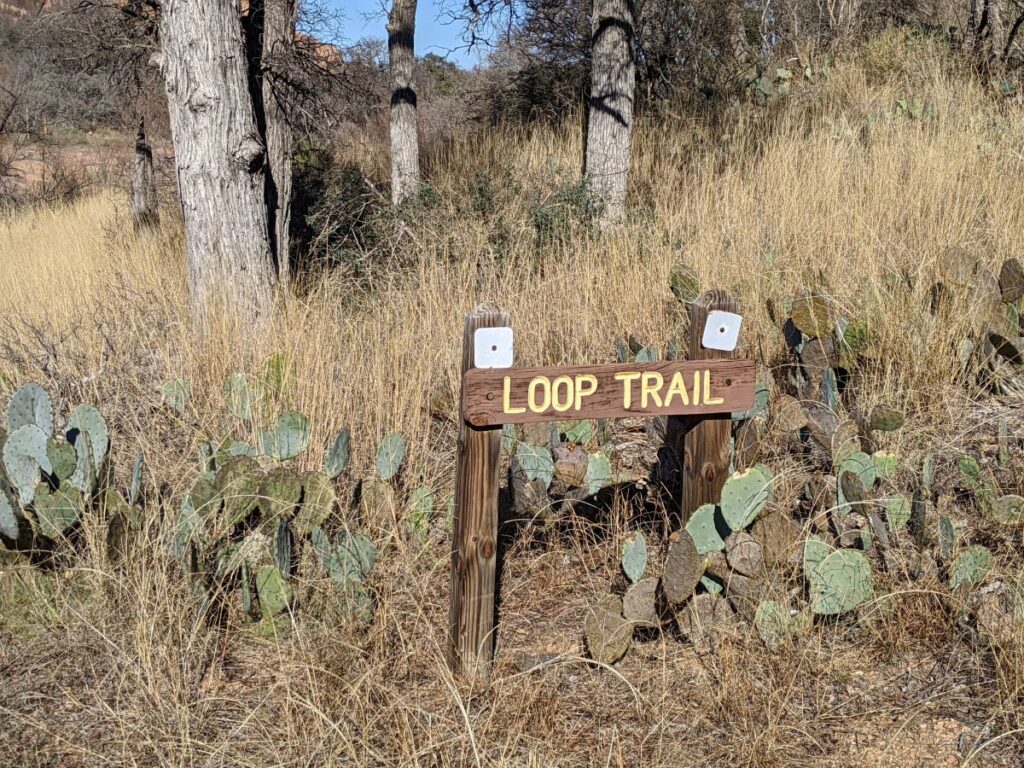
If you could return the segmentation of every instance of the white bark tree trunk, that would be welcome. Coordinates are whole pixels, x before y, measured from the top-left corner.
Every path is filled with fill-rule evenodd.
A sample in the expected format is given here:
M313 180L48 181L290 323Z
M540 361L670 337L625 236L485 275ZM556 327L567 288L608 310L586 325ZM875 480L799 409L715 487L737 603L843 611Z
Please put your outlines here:
M158 200L153 162L152 148L147 139L144 120L140 120L136 139L132 181L132 205L134 229L138 233L145 232L159 224Z
M295 45L297 10L296 0L250 0L247 42L250 58L250 75L254 104L257 108L257 125L265 140L267 156L265 193L271 242L279 283L286 289L290 283L290 229L293 180L292 173L292 149L293 135L283 101L286 97L283 85L284 70L287 66Z
M632 133L635 81L634 37L635 23L635 0L594 0L592 23L592 82L585 151L584 175L604 209L600 219L602 227L620 222L624 215Z
M264 193L264 146L258 131L248 84L246 52L242 32L239 0L162 0L159 26L163 52L163 70L186 239L189 293L193 317L201 323L222 307L253 327L265 324L273 310L275 274Z
M413 82L416 0L393 0L388 23L388 44L390 68L393 84L390 105L390 130L392 185L392 201L397 205L415 195L419 185L419 153L417 131L417 99Z

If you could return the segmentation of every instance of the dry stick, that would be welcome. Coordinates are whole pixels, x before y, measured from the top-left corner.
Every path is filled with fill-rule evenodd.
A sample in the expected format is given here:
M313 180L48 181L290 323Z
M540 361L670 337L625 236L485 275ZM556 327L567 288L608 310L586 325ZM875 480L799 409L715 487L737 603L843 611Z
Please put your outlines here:
M453 672L461 672L471 679L488 682L494 646L497 529L498 519L498 475L500 459L501 428L477 429L467 426L460 409L451 582L448 660ZM474 367L474 333L478 328L509 326L509 314L495 306L481 305L467 315L463 344L463 374Z
M718 503L729 470L730 450L731 414L725 413L709 416L699 417L669 416L666 431L666 443L678 456L682 477L681 523L685 524L689 517L697 508L706 503ZM705 324L709 313L715 309L739 314L739 303L724 291L716 289L705 292L692 303L689 310L690 323L688 360L707 360L730 359L737 357L736 351L726 352L704 348L701 342Z

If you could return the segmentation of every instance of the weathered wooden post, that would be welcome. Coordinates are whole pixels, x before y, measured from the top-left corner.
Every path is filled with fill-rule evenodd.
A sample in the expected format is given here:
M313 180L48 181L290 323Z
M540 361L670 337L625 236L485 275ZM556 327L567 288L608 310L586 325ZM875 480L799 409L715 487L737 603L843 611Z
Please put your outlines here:
M666 441L680 459L682 481L681 519L684 524L695 509L706 503L718 503L723 485L729 474L731 413L716 413L702 416L672 416L667 419ZM725 291L714 289L701 294L690 306L689 315L690 323L688 361L732 359L737 357L736 350L724 351L705 348L702 343L703 333L709 315L713 310L739 314L738 302Z
M494 643L497 533L501 427L477 428L470 426L461 417L461 398L457 460L450 603L448 659L451 669L481 682L489 679ZM509 326L509 314L494 306L480 305L467 315L463 343L462 375L476 367L474 348L475 331L481 328Z

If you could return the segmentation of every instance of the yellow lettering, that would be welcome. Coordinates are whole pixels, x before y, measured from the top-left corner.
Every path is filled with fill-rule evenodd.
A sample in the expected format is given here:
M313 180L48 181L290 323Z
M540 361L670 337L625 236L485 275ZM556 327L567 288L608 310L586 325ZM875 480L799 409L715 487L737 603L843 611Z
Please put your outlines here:
M647 408L648 400L648 395L652 398L658 407L662 407L662 401L660 395L660 390L664 383L664 380L661 374L657 372L647 372L642 375L641 394L641 408Z
M503 393L503 412L506 414L520 414L526 411L526 407L512 407L510 404L510 397L511 381L509 376L504 376Z
M623 407L628 410L631 406L632 402L632 383L641 377L641 372L623 372L615 375L615 379L623 382Z
M531 411L535 413L542 413L548 409L550 405L550 380L544 376L539 376L532 379L528 388L528 404ZM543 399L540 404L537 403L536 392L540 386L543 390Z
M695 370L694 375L694 382L692 404L696 406L701 404L701 385L700 372Z
M704 381L705 403L707 405L719 405L724 403L724 398L720 397L712 397L711 395L710 370L704 370Z
M596 391L598 384L597 378L592 374L585 374L576 376L575 387L575 410L580 411L583 398L592 394ZM589 388L584 389L584 384L589 385Z
M672 377L665 400L665 406L667 407L671 405L673 398L677 396L681 398L683 405L689 406L689 398L682 373L677 371Z
M573 392L573 382L571 378L563 375L556 378L552 384L551 389L551 395L552 405L555 411L560 412L567 411L573 404L574 399ZM559 395L559 390L562 386L565 391L565 397L564 401L560 400Z

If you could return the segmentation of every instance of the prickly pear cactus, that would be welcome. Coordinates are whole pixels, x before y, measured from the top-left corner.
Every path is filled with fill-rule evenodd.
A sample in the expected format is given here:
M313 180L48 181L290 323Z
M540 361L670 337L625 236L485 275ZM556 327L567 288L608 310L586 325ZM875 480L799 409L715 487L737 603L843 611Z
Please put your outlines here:
M699 555L705 555L710 553L723 551L725 547L725 542L718 530L716 519L716 507L711 504L705 504L694 511L687 522L685 528L693 540Z
M54 471L47 452L48 435L39 427L34 423L21 426L9 435L3 447L3 462L8 478L18 491L21 505L25 507L31 505L34 498L41 471L50 474Z
M849 549L840 549L831 552L805 573L809 586L809 593L812 611L820 615L834 615L850 611L873 597L873 576L870 562L861 552Z
M772 478L759 466L732 475L727 479L722 489L721 504L722 515L731 530L740 531L752 523L764 508L770 497Z
M252 403L248 379L244 373L234 372L227 376L224 383L224 390L225 398L229 411L237 418L243 421L248 421L253 418Z
M996 499L989 507L989 514L996 521L1002 524L1009 525L1018 525L1024 522L1024 497L1017 495L1005 495Z
M172 410L181 415L187 414L191 397L191 391L189 382L181 378L176 378L164 382L161 388L161 394L162 402Z
M408 524L409 532L422 543L426 542L429 536L431 520L433 516L434 504L434 495L431 489L424 487L420 487L415 489L410 493L408 507L409 505Z
M875 466L875 471L876 477L883 479L888 479L895 475L897 467L897 457L895 453L882 451L877 451L871 456Z
M519 466L524 474L527 481L532 482L536 480L543 482L546 488L550 488L554 475L554 462L551 452L546 447L533 445L525 442L520 442L516 448L516 458Z
M870 415L870 425L871 429L878 431L886 432L898 430L903 426L905 419L903 412L893 407L883 404L879 404L874 407Z
M389 481L397 475L404 460L406 449L406 442L404 437L396 433L392 433L383 440L378 449L376 457L376 465L378 476L385 481Z
M772 600L768 600L761 603L758 607L755 614L755 626L765 644L770 650L775 651L783 642L789 633L789 611L781 604Z
M53 411L49 395L41 386L35 383L27 383L15 391L8 404L6 411L7 432L12 433L25 425L35 425L49 437L54 436Z
M272 429L264 432L262 440L264 453L279 461L285 461L296 457L306 450L309 443L311 426L308 419L302 414L295 412L289 412L280 416Z
M339 431L332 441L325 456L324 467L325 474L332 480L338 477L347 468L350 457L350 429L346 426Z
M101 468L110 446L109 433L106 423L99 411L91 405L80 404L72 412L67 425L68 442L76 444L78 435L84 434L88 435L93 459L93 463L97 471Z
M603 595L590 607L585 623L585 634L590 657L601 664L612 664L625 654L631 642L634 626L622 616L622 599L616 595Z
M635 583L642 579L647 566L648 554L646 540L642 532L638 531L627 536L623 543L620 561L623 571L631 583Z
M963 551L954 562L950 571L949 586L952 591L962 587L972 587L982 583L991 571L994 564L994 558L991 552L982 545L972 545Z
M692 304L700 294L700 280L695 271L684 265L678 263L670 270L669 281L671 290L676 299L685 304Z
M589 455L584 483L587 493L593 495L612 483L612 467L608 457L602 450Z

